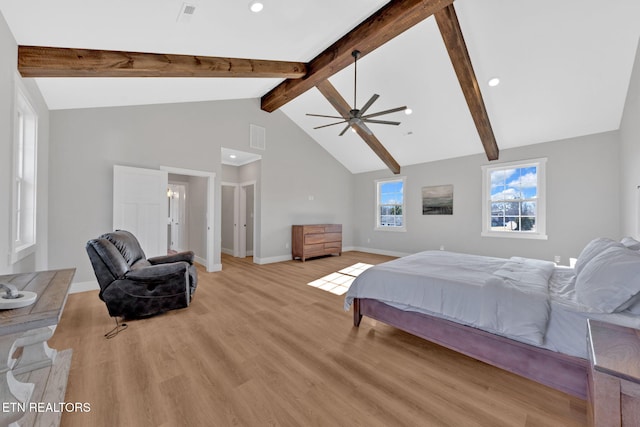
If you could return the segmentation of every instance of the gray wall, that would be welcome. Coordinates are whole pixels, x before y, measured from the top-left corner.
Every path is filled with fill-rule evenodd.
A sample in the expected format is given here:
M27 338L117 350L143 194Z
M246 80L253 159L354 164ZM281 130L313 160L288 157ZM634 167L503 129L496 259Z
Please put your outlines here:
M374 231L375 213L375 179L390 177L390 173L382 171L356 175L355 190L354 242L356 246L381 251L412 253L423 250L439 249L442 244L446 250L506 257L515 255L551 260L558 254L562 257L561 264L568 264L569 257L576 257L587 242L597 236L619 237L620 230L617 212L619 204L619 137L617 132L607 133L505 150L500 153L500 162L547 157L547 240L481 237L482 176L481 166L489 163L483 155L479 155L404 167L401 174L406 176L405 200L407 232ZM421 215L421 187L453 183L454 189L454 215Z
M623 116L620 128L621 142L620 162L621 170L621 213L622 235L627 236L634 236L640 240L640 121L640 44L639 44L632 73Z
M78 267L75 281L93 280L93 273L84 249L86 241L112 228L112 169L115 164L156 169L161 165L216 173L215 190L214 262L220 264L220 200L221 146L251 152L249 145L249 123L267 128L267 149L261 152L261 179L263 183L258 189L259 199L256 205L261 245L253 250L258 263L290 258L290 225L299 221L323 222L328 221L344 223L346 230L351 230L351 213L349 201L352 195L351 174L281 112L267 113L259 110L259 99L110 108L51 111L50 202L49 208L50 234L50 268L73 265ZM309 194L315 195L315 202L306 201ZM350 233L345 234L345 243L350 244Z
M47 244L48 234L48 190L49 122L49 112L37 86L32 79L23 79L31 102L38 116L38 140L37 199L36 252L26 257L14 264L10 264L11 220L11 209L14 125L14 83L17 73L17 45L1 13L0 14L0 194L4 195L5 201L0 209L0 232L0 274L21 272L46 269L47 265L48 248ZM68 263L65 267L72 266Z

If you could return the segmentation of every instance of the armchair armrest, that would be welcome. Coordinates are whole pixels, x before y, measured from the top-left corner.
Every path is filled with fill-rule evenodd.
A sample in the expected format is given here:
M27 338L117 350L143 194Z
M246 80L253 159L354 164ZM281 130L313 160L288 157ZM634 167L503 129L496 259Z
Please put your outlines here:
M187 262L176 262L172 263L153 265L146 267L130 270L125 276L125 278L131 281L138 282L142 285L157 284L175 281L176 279L184 281L187 276L189 265Z
M194 255L194 251L185 251L174 254L153 257L148 259L149 263L153 265L172 263L183 261L189 263L191 266L193 263Z

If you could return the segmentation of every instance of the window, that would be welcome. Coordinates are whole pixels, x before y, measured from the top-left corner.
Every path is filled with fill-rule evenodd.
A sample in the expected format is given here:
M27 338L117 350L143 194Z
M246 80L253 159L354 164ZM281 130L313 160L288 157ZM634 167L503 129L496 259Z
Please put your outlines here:
M12 262L16 262L35 251L36 235L36 197L37 133L37 116L26 94L26 90L22 85L20 78L16 76L15 116L14 131L14 148L12 217Z
M376 230L406 231L406 227L404 213L405 209L404 200L404 190L405 178L398 178L400 179L376 180L377 203L376 204Z
M545 167L546 159L534 159L534 160L483 166L483 221L482 236L546 239L545 202Z

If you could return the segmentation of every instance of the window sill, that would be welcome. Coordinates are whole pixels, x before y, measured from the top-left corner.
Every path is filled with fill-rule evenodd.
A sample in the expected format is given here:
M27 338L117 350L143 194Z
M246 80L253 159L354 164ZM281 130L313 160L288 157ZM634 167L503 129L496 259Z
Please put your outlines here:
M548 238L547 234L535 233L528 233L522 232L518 233L510 232L498 232L492 231L494 232L483 231L481 234L482 237L503 238L529 239L540 240L547 240Z
M14 249L11 254L11 263L14 264L30 255L36 251L36 243L32 244L24 245Z
M394 232L406 232L406 227L375 227L374 230L375 231Z

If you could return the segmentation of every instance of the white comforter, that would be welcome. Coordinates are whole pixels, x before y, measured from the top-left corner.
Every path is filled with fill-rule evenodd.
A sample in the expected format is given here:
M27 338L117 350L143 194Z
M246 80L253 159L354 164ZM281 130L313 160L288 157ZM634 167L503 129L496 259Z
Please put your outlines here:
M401 309L432 314L540 346L543 342L549 317L549 281L555 265L551 262L515 257L506 259L439 251L427 251L405 257L376 266L365 271L354 281L346 295L344 310L348 310L354 298L369 298L378 300Z

